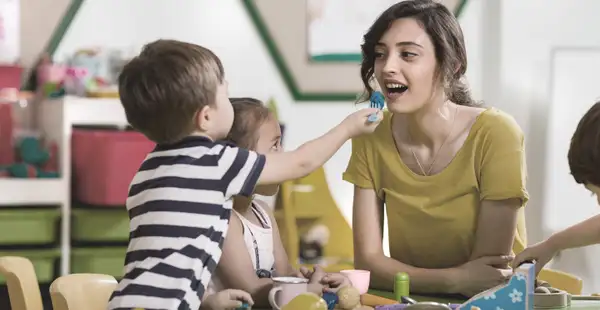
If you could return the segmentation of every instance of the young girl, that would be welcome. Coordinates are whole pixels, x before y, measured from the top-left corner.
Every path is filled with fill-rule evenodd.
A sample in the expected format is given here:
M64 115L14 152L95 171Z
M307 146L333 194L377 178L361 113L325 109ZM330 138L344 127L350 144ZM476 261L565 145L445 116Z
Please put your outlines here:
M309 291L319 294L324 290L334 290L350 283L342 274L327 274L319 267L315 267L314 272L303 269L299 271L294 270L289 263L288 258L281 241L277 224L268 208L261 201L243 197L235 197L233 207L235 216L231 216L231 220L227 236L223 246L223 253L214 276L209 287L209 292L218 291L224 289L239 289L250 293L256 306L268 306L268 294L273 286L272 276L290 276L303 277L309 279ZM238 146L264 154L281 151L281 132L279 124L274 115L258 100L250 98L231 98L234 111L234 123L227 139ZM257 186L255 194L270 196L275 195L279 189L277 184L267 186Z

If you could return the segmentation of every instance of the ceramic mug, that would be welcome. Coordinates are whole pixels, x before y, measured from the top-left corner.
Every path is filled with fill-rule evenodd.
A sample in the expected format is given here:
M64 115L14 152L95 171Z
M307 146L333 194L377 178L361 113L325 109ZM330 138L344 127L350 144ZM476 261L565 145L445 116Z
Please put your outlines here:
M370 271L366 270L361 270L354 269L350 270L343 270L339 272L344 275L351 281L352 285L358 290L361 295L367 293L369 288L370 280Z
M308 291L308 279L301 278L295 277L275 277L271 279L275 282L273 287L269 293L269 302L273 309L279 310L297 296Z

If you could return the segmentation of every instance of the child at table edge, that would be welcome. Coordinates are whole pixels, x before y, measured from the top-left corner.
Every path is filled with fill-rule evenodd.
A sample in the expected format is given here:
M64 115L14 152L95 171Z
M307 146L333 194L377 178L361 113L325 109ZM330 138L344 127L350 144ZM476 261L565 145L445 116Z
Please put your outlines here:
M580 121L572 137L568 155L568 160L572 176L577 183L583 185L596 197L600 206L600 101L594 104L585 114ZM526 249L517 255L513 261L513 269L525 261L530 260L536 260L536 273L540 271L558 252L563 250L588 246L600 243L600 215L597 215L582 222L554 234L547 239Z
M132 126L158 145L148 154L131 182L126 205L130 219L130 238L125 260L124 275L109 300L108 310L139 308L149 309L219 309L234 308L241 305L239 297L251 303L246 293L227 290L206 296L205 290L220 259L223 243L228 229L233 196L251 196L256 185L275 184L305 176L322 166L351 137L374 131L381 119L381 113L375 122L367 122L369 115L378 113L378 109L363 109L348 116L345 120L321 137L303 144L294 151L263 155L218 141L227 137L233 122L233 109L228 97L228 86L221 61L212 51L198 45L174 40L158 40L146 45L141 53L124 66L119 77L119 95L128 121Z
M277 223L269 207L259 200L252 197L235 196L233 203L233 213L231 217L228 234L223 245L223 252L215 273L208 289L210 293L225 289L239 289L250 293L257 307L269 307L268 295L274 284L272 277L302 277L308 279L308 291L320 295L325 291L336 292L339 288L349 285L350 281L340 273L326 274L320 266L314 266L314 272L302 267L300 271L294 269L291 265L281 239ZM262 154L282 152L280 124L274 114L259 100L252 98L230 98L234 111L234 122L226 140L240 147ZM272 196L278 193L279 183L269 185L258 185L253 193L265 196Z

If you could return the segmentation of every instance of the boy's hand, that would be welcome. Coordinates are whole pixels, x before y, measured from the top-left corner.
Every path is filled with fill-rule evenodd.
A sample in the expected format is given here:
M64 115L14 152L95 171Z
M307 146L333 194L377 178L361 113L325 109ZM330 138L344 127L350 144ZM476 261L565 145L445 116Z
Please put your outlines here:
M346 117L342 124L348 131L350 137L354 137L363 134L368 133L372 133L377 127L383 118L383 114L380 109L372 108L366 108L353 113ZM369 122L368 119L369 115L377 113L377 120L373 122Z
M330 273L321 279L321 284L325 285L324 291L327 292L337 293L338 290L344 287L352 285L350 280L344 275L340 273Z
M244 291L231 289L227 289L211 295L207 296L204 301L201 309L220 310L233 310L241 307L243 302L245 302L251 306L253 305L253 301L249 293Z
M530 260L536 260L536 276L544 266L556 255L558 251L552 246L548 240L546 240L527 248L516 256L512 263L512 267L516 268L525 261Z

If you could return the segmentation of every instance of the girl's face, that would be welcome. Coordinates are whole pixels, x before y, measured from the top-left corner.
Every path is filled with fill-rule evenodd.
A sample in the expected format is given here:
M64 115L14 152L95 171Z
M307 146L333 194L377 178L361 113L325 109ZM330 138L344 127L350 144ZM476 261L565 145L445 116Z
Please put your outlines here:
M271 114L261 125L258 130L258 142L257 140L255 151L260 154L267 154L275 152L281 152L281 131L279 123L273 115ZM273 185L267 185L257 186L255 193L260 195L269 196L275 195L278 191L279 185L275 184Z
M390 111L398 113L411 113L418 110L431 101L433 96L443 90L441 83L435 78L437 65L434 47L428 35L414 18L402 18L393 22L388 30L384 34L374 48L375 54L374 75L386 99L387 106Z

